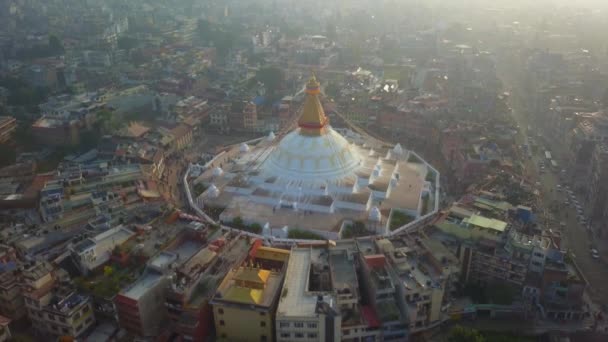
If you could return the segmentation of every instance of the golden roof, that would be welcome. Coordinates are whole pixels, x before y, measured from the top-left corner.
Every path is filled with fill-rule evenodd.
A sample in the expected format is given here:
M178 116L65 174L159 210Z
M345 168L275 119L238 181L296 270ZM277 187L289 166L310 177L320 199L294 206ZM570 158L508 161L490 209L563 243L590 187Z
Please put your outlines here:
M263 290L246 288L244 287L233 286L228 290L224 296L224 299L235 302L246 304L259 304L262 302L263 294Z
M262 285L265 284L270 276L270 271L262 269L246 268L241 268L234 278L235 281L240 281L254 283Z
M304 102L302 113L298 121L298 124L300 128L300 132L307 135L321 135L328 122L328 118L326 117L322 106L317 95L320 94L320 84L313 75L308 82L306 86L306 98Z

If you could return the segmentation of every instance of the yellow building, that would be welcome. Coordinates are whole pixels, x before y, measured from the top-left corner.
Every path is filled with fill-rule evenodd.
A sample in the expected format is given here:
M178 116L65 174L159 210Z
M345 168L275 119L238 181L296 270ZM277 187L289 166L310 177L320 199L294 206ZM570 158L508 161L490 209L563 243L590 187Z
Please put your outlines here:
M274 341L273 333L274 329L274 316L289 255L288 251L278 249L262 247L258 243L254 243L248 259L243 263L229 272L220 285L212 301L213 310L216 333L219 341L244 342Z

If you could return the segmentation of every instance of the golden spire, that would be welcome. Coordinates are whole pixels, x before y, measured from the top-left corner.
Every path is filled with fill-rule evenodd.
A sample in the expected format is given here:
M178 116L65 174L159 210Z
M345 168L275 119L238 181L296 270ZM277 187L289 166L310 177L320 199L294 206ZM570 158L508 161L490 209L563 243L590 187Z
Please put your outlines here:
M325 115L323 108L319 100L318 95L320 92L320 85L313 72L313 74L306 85L306 98L303 106L302 113L298 121L298 124L300 128L300 132L307 135L321 135L324 131L324 127L328 124L328 119Z

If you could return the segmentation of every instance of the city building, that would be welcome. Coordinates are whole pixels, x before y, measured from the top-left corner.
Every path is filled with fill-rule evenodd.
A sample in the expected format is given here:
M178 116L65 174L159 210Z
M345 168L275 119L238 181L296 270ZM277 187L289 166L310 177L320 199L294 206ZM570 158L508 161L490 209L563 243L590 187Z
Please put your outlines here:
M84 335L90 327L94 326L95 320L92 308L92 303L89 297L78 293L68 284L69 278L66 272L60 269L56 270L47 262L31 262L26 264L22 272L23 286L23 294L29 318L36 332L43 336L67 336L78 338Z
M21 293L21 278L14 272L18 266L16 266L12 269L5 269L0 275L0 313L4 316L9 317L13 320L18 320L25 316L26 314L23 297Z
M329 253L328 248L300 247L294 247L291 251L283 287L276 314L276 334L277 342L285 342L294 340L327 342L336 341L341 341L341 317L331 280L328 261Z
M220 341L274 341L274 318L289 257L290 251L261 246L261 240L257 240L252 246L247 260L231 269L218 287L217 291L211 302L215 324L216 333Z
M128 229L122 226L117 226L94 236L81 241L69 248L71 252L77 262L80 272L85 275L99 268L109 261L114 248L120 246L134 237L135 233Z
M608 199L608 143L604 142L600 142L595 146L591 160L588 199L590 211L591 219L594 223L601 222L605 217ZM600 224L599 225L601 235L606 234L607 227Z
M32 124L32 134L37 142L42 145L53 146L74 146L79 144L80 140L80 125L78 121L72 120L64 120L59 118L47 116L43 116Z
M8 318L3 316L0 316L0 342L4 342L12 340L11 339L11 334L9 326L10 322L11 324L11 319Z
M171 285L171 279L174 269L178 268L200 252L206 242L207 237L205 231L199 231L191 229L187 229L180 234L162 251L153 258L149 260L143 273L137 280L120 291L114 299L121 327L133 335L142 337L157 336L168 328L160 323L166 322L169 317L165 301L167 292Z
M215 235L209 237L210 243L178 268L167 293L166 304L170 320L175 332L185 340L202 341L210 337L214 330L213 312L210 302L219 285L233 265L240 264L247 255L250 245L248 239L243 235L235 233L224 233L219 237Z

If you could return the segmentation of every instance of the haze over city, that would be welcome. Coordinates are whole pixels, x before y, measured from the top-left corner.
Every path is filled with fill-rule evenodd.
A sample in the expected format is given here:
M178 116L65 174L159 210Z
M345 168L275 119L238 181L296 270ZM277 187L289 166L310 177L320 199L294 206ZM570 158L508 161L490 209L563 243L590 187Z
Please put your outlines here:
M0 341L349 342L394 341L405 342L608 341L608 224L608 0L587 0L1 0L0 5Z

